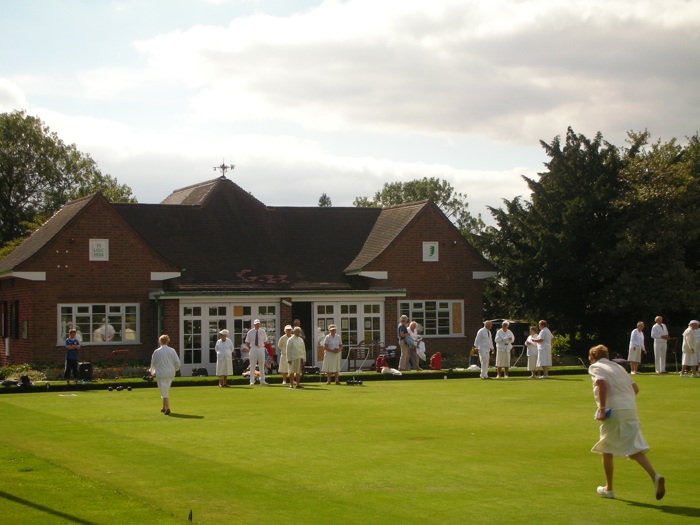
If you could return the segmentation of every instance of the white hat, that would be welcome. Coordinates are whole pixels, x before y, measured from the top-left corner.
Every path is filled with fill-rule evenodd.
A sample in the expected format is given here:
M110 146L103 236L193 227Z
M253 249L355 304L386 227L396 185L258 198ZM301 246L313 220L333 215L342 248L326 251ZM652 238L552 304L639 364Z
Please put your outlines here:
M286 325L284 328L285 331L289 330L293 330L293 327L290 325Z
M255 319L253 323L254 324L260 324L260 320L256 319Z
M337 328L335 324L332 324L328 326L328 330L330 331L331 330L337 330Z
M696 324L700 325L700 322L696 320L691 320L689 323L689 325Z
M227 329L223 329L217 333L219 333L219 334L228 336L229 335L229 331Z

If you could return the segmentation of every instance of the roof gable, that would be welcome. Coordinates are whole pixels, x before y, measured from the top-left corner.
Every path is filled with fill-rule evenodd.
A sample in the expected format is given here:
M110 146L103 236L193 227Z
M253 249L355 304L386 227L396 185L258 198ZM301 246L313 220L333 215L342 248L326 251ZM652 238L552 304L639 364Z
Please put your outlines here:
M6 257L0 261L0 271L8 271L16 268L34 256L39 252L68 224L86 207L94 200L101 198L106 201L99 193L69 202L60 209L47 221L18 246Z
M413 203L393 206L382 209L380 214L361 250L353 260L345 269L346 274L360 271L385 251L418 214L430 201L424 200Z

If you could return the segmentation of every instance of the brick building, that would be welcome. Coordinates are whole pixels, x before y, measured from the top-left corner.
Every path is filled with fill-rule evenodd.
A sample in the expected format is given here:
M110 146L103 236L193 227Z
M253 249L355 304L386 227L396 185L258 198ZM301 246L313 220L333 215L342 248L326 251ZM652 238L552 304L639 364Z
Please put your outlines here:
M285 325L298 318L307 336L309 364L320 365L322 354L316 345L330 323L335 323L347 348L365 341L395 346L397 320L403 313L423 325L427 349L447 354L467 351L482 320L482 281L496 274L492 266L468 243L434 203L425 201L386 208L272 207L265 205L224 177L174 191L160 204L110 203L99 194L70 202L0 263L0 326L4 343L0 364L63 362L63 342L69 327L76 327L83 342L81 361L106 361L116 351L146 362L160 333L170 334L171 345L179 351L185 376L194 368L205 367L213 374L216 359L213 347L219 330L226 327L238 349L254 318L260 319L272 340L276 341Z

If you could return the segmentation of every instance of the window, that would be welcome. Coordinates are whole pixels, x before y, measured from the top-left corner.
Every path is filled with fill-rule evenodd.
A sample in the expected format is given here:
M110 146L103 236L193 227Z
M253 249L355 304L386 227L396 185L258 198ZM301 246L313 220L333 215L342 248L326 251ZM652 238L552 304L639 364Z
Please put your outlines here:
M77 338L84 344L98 344L102 345L140 343L140 320L138 304L95 304L91 305L81 304L68 305L64 304L58 306L59 317L58 328L58 344L62 344L68 336L69 329L73 327L77 330Z
M422 335L427 336L459 336L463 335L463 323L462 319L463 301L421 301L399 302L399 315L407 315L410 321L415 321L423 327Z

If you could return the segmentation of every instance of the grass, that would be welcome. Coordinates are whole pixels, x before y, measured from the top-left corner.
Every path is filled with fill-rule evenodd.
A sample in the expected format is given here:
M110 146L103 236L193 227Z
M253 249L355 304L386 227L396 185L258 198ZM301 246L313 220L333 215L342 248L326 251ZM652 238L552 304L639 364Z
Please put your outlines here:
M0 395L0 462L3 472L0 488L0 514L4 523L55 524L186 524L191 509L194 523L323 524L353 522L366 524L539 523L586 524L613 520L617 523L694 523L700 514L697 498L697 470L690 453L698 435L697 399L700 380L638 375L640 416L654 466L667 477L667 498L657 503L651 482L634 462L616 459L616 500L603 500L594 491L604 481L599 457L589 452L597 437L590 380L582 374L535 381L520 378L487 382L471 379L417 381L393 380L365 382L363 386L308 384L305 390L292 391L277 384L269 387L175 387L171 392L172 416L162 416L156 388L140 388L129 391L89 390Z

